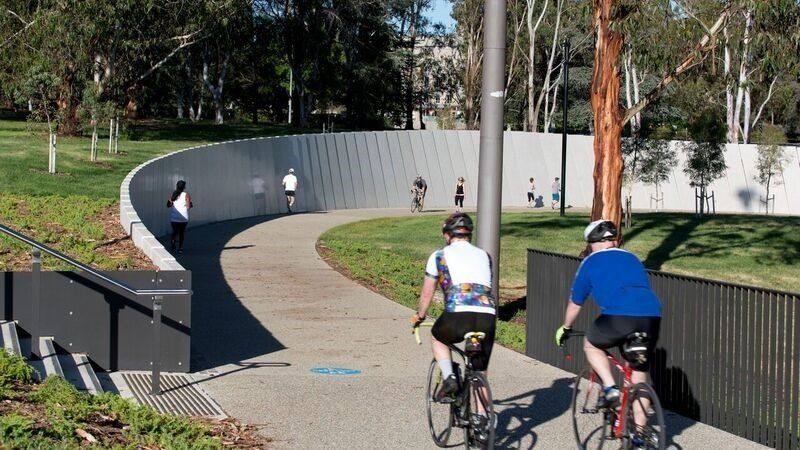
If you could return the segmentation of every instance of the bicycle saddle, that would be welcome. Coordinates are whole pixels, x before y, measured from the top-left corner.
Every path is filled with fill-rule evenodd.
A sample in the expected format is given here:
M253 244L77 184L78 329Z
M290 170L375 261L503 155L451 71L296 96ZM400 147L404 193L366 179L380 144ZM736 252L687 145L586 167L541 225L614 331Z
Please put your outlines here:
M626 337L626 339L622 347L622 356L635 368L640 367L647 363L648 355L648 349L650 340L648 334L644 332L634 332Z
M486 334L483 332L469 332L464 335L465 343L465 351L470 353L475 352L480 352L482 349L481 341L485 338Z

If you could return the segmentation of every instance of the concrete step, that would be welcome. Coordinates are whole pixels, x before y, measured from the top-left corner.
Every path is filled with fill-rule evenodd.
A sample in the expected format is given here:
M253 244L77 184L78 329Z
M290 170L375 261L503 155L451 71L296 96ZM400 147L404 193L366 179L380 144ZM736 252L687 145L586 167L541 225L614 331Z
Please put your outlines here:
M0 335L2 339L2 345L9 353L20 356L22 356L19 338L17 333L16 322L12 321L0 321L0 331L3 331Z
M43 366L42 378L55 375L60 377L65 378L56 350L55 344L52 337L41 337L39 340L39 349Z
M56 356L63 371L64 378L78 389L95 395L102 393L104 391L95 371L90 362L88 357L84 354L71 353L61 353Z

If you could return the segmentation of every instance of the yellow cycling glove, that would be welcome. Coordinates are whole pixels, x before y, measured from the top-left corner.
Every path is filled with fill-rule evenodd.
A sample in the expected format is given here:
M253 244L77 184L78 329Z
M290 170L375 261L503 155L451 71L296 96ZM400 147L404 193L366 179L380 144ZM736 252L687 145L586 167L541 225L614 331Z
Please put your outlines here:
M557 329L555 337L555 341L558 346L563 346L565 342L569 337L571 333L571 328L568 328L563 325Z

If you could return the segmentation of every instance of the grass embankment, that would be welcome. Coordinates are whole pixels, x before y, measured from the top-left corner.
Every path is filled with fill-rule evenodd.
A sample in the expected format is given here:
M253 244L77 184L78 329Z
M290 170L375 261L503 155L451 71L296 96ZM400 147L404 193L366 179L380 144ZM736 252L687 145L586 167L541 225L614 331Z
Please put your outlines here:
M637 254L649 268L690 275L795 292L800 291L800 236L797 232L800 219L787 217L770 217L746 215L719 215L699 220L688 214L642 214L634 215L634 227L625 231L625 248ZM324 256L352 278L369 286L391 299L413 308L417 304L419 288L426 260L432 250L443 245L439 231L444 215L425 215L406 218L376 219L336 227L320 237L320 249ZM501 307L497 341L521 352L524 348L524 300L526 280L527 247L576 255L583 249L582 232L588 220L587 215L570 215L563 217L547 213L508 213L502 215L500 280L501 288Z
M152 121L127 124L119 143L120 154L107 153L108 136L100 134L98 162L89 161L90 136L59 137L57 145L57 173L51 176L47 171L48 152L46 126L22 121L0 120L0 222L42 241L70 256L105 270L150 268L150 264L125 237L117 221L120 184L129 171L143 162L160 155L191 146L234 139L283 134L297 131L281 126L240 124L214 125L207 123L194 124L174 121ZM0 236L0 270L30 268L29 249ZM46 269L63 269L68 267L45 256L42 263Z
M34 384L32 371L22 358L11 355L0 349L0 432L0 448L49 449L108 448L125 449L149 448L168 449L220 449L226 447L253 448L265 446L267 441L259 437L251 429L227 422L206 423L195 420L157 414L151 408L135 405L116 395L106 394L96 396L80 393L70 384L58 377L50 377L40 384Z

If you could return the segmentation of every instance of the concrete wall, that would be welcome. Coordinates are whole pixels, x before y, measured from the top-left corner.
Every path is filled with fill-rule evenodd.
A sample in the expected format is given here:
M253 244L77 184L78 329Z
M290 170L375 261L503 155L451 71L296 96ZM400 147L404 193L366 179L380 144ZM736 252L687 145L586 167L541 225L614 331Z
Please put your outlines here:
M457 176L465 176L467 186L465 206L474 208L477 198L479 133L472 131L389 131L272 137L229 142L186 149L146 162L128 174L121 186L121 222L136 243L162 270L177 270L182 268L155 238L169 233L167 199L179 179L185 179L195 206L192 210L190 227L214 222L286 211L281 181L290 166L294 168L299 181L296 211L361 208L410 207L410 182L419 172L430 185L425 208L452 209ZM503 203L507 206L525 206L528 178L534 177L545 208L550 206L550 186L555 176L560 176L561 135L505 132ZM758 212L763 189L753 181L756 154L755 146L731 145L726 152L727 175L712 185L718 212ZM577 207L591 206L593 157L591 136L570 136L568 142L567 181L567 204ZM776 195L776 213L796 214L800 208L800 172L797 149L791 147L792 160L784 175L787 184L773 189ZM694 193L682 171L683 159L680 151L681 161L674 171L672 179L663 186L665 209L694 211ZM633 191L634 208L647 209L655 187L636 185Z

